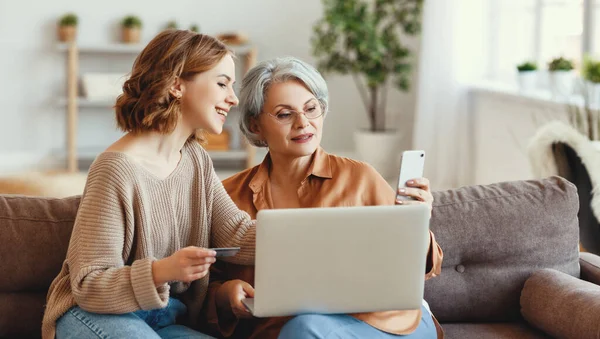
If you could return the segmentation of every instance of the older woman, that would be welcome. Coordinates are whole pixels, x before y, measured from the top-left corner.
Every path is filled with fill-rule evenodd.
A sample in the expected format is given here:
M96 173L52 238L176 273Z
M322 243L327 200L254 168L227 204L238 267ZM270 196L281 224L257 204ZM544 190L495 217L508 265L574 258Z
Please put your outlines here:
M235 203L253 217L262 209L381 205L421 203L431 205L433 200L427 178L416 178L408 182L409 187L398 192L403 195L414 197L416 201L395 201L396 193L372 167L365 163L329 154L320 147L324 120L328 111L328 91L324 79L312 66L293 58L281 58L261 63L252 69L243 80L240 96L240 106L243 116L240 123L241 130L255 146L268 147L269 151L262 164L226 179L223 184ZM389 338L401 335L410 338L436 338L438 327L424 300L422 309L403 311L393 311L343 315L303 315L293 318L287 317L260 319L252 318L243 305L242 299L253 296L254 267L217 262L213 267L205 311L209 326L220 335L227 337L284 338ZM431 233L425 280L441 273L442 251Z

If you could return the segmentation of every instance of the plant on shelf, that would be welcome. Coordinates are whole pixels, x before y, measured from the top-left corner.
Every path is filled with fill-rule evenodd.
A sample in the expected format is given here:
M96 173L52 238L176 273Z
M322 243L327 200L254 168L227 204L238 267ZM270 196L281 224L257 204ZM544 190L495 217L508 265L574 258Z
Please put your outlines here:
M367 131L355 131L356 151L362 159L370 163L385 177L390 177L399 160L397 132L386 128L386 112L387 94L392 86L401 91L409 91L412 72L413 55L404 40L408 36L416 36L420 33L424 0L399 1L395 0L323 0L324 16L314 26L311 42L314 55L318 62L317 67L324 74L334 74L351 75L356 85L368 117L369 126Z
M72 13L68 13L61 17L58 23L58 33L59 41L64 42L70 42L75 40L78 22L78 17Z
M568 99L572 95L575 79L573 69L574 69L574 65L572 61L563 57L559 57L552 60L548 63L548 69L550 73L550 87L553 98Z
M584 79L589 82L595 84L600 84L600 60L595 60L589 57L584 58L582 73Z
M140 18L136 16L130 15L124 18L121 23L122 31L122 41L125 43L139 43L141 34L142 22Z
M536 71L537 69L537 63L531 61L527 61L517 65L517 68L518 72L527 72Z
M572 125L582 133L588 136L592 140L600 140L600 61L591 58L587 56L583 60L582 77L584 81L582 90L584 101L583 106L573 104L569 105L571 121Z
M192 24L190 27L190 31L194 32L199 33L200 28L199 27L197 24Z
M526 61L516 66L518 73L517 77L519 88L522 92L526 92L531 90L536 87L537 77L537 63L532 61Z
M569 115L570 124L581 133L593 141L600 140L600 62L587 56L583 59L582 70L582 75L583 81L582 85L583 103L579 102L571 103L567 104Z
M176 21L174 20L172 20L168 22L166 26L166 29L178 29L178 25Z
M564 58L565 57L559 57L552 60L548 64L548 69L550 72L563 71L570 71L574 69L574 66L572 61Z

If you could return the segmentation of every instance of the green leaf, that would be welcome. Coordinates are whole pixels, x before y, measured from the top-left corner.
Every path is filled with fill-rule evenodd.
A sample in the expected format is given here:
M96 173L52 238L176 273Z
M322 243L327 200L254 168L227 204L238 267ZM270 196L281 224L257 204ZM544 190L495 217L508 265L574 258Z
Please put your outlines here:
M398 89L405 91L409 90L412 70L411 50L403 43L403 36L420 34L423 0L322 0L324 13L322 18L314 26L311 41L313 54L317 59L318 69L324 73L353 74L365 80L368 88L376 89L380 96L387 81L391 80ZM371 127L380 126L377 119Z
M76 14L72 13L68 13L61 17L59 21L59 26L77 26L78 24L78 18Z

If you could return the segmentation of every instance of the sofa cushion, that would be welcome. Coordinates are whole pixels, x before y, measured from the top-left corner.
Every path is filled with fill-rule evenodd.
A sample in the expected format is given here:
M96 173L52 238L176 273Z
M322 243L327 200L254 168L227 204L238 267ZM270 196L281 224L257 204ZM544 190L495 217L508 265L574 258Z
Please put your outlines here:
M561 338L596 339L600 336L600 286L581 280L551 269L546 269L535 272L526 282L521 297L522 315L532 325L555 337Z
M441 324L445 334L445 339L516 339L541 339L552 338L522 322L516 322L514 323L483 323L479 324L465 323L447 323Z
M552 268L574 276L579 275L578 228L578 198L575 185L557 176L542 180L510 182L483 186L474 186L434 193L435 202L430 226L444 252L443 268L440 276L426 281L425 298L429 303L434 314L441 322L484 322L513 321L521 318L519 302L521 291L527 278L535 271L541 268Z
M23 293L0 293L0 329L0 338L41 338L41 323L44 310L43 306L46 299L46 291L41 292Z
M41 291L46 291L52 281L59 272L66 255L72 229L80 199L76 197L58 199L52 198L40 198L6 195L0 195L0 238L3 244L0 248L0 278L0 292Z

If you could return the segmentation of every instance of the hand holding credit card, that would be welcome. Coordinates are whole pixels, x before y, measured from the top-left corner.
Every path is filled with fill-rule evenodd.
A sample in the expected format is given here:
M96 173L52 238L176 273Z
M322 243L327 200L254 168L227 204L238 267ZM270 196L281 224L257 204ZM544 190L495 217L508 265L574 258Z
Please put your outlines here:
M210 250L212 250L216 252L216 257L229 257L234 256L240 251L240 247L233 247L229 248L210 248Z

